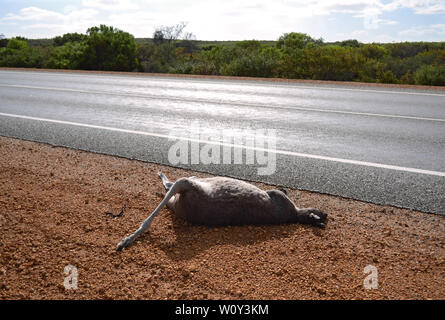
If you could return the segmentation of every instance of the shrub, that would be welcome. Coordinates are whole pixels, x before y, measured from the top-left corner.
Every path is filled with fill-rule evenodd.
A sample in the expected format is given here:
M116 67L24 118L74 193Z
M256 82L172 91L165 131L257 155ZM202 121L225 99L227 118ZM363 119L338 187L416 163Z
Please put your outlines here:
M377 72L377 82L380 83L390 83L395 84L399 83L398 79L395 76L391 70L385 70L387 71Z
M63 45L59 47L54 48L51 53L47 66L48 68L67 69L77 69L80 63L84 58L86 45L81 42L68 42Z
M84 59L80 64L82 68L94 70L127 71L133 71L137 65L136 52L136 43L134 37L128 33L112 27L104 25L100 25L100 27L92 27L87 30L87 38L85 41L85 46L86 44Z
M427 85L441 86L445 85L445 66L439 66L427 65L419 68L416 72L414 76L415 82L416 84Z

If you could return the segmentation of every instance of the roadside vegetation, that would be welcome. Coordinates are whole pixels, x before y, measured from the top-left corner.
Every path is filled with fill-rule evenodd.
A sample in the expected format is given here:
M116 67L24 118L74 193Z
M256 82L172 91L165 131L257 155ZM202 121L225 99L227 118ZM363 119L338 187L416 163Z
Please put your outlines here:
M86 34L70 33L50 39L38 39L30 40L20 37L8 39L0 38L0 67L23 67L68 69L153 72L158 73L170 73L262 77L323 80L353 81L445 86L445 42L424 42L378 43L366 44L353 40L329 43L302 33L293 32L284 34L276 41L197 41L193 34L184 31L186 24L182 23L177 25L157 28L151 38L136 39L130 34L110 26L101 25L87 29Z

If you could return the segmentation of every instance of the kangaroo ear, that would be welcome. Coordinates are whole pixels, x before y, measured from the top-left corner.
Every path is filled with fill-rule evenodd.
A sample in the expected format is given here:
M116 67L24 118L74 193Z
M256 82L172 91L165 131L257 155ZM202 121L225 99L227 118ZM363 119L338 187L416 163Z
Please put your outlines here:
M277 189L282 192L286 195L287 195L287 191L285 189L281 188Z

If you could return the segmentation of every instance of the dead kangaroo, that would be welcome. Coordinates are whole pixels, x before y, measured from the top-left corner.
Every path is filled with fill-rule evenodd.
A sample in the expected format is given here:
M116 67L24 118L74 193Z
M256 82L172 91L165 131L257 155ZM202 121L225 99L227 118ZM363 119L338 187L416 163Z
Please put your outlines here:
M158 173L167 192L164 198L154 211L133 234L123 239L117 246L118 251L130 245L142 233L148 229L155 217L165 205L181 218L193 224L212 226L237 225L254 225L277 224L295 223L310 224L324 229L327 214L312 208L297 208L288 197L285 190L274 190L264 191L248 183L238 180L224 177L202 178L191 177L187 178L181 178L174 183L170 182L164 174Z

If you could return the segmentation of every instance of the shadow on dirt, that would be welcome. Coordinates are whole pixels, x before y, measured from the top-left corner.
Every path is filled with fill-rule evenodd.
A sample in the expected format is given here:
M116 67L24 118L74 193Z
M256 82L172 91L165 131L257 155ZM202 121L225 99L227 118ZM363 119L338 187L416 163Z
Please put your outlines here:
M163 251L171 259L175 261L186 261L191 259L198 254L215 246L225 246L230 245L236 247L242 247L249 246L272 240L283 240L289 237L302 228L307 229L307 232L312 232L319 237L323 237L323 231L318 228L306 225L295 224L281 225L238 226L212 227L192 225L170 213L166 220L171 220L171 224L162 230L150 230L139 239L139 246L143 240L143 245L148 245L153 246Z

